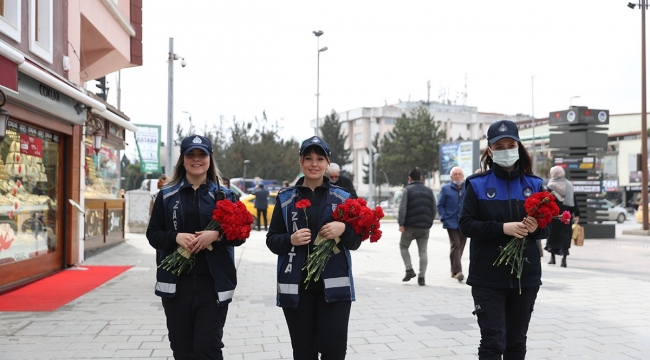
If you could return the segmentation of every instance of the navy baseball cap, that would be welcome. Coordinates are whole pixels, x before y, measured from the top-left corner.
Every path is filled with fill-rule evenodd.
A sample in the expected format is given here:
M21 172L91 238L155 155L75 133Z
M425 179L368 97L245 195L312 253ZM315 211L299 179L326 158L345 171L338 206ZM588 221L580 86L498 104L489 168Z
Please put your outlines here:
M308 147L313 146L317 146L321 148L325 153L328 158L331 154L330 147L328 143L326 142L321 138L317 136L314 136L305 140L304 140L300 148L299 155L302 155L303 153Z
M212 145L209 139L205 137L198 135L192 135L187 137L182 141L181 146L181 153L186 156L191 150L195 149L199 149L203 150L206 154L212 154Z
M517 141L520 141L518 133L518 129L516 124L512 121L508 120L500 120L491 124L487 132L487 139L490 144L493 144L498 141L504 138L511 138Z

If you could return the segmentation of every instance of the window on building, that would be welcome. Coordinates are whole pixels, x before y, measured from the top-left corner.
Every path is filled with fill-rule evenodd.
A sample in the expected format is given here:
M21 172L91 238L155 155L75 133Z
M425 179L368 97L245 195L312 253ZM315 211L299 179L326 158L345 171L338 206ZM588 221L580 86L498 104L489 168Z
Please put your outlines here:
M58 209L57 204L62 201L59 197L60 154L63 150L59 135L14 121L10 119L7 123L6 135L0 143L0 155L2 162L0 169L0 186L2 195L0 195L0 237L4 249L0 254L0 263L24 260L57 251L57 234L59 234Z
M20 0L0 0L0 32L4 34L19 43L21 42L21 11Z
M363 134L362 132L358 132L354 134L354 141L361 141L363 138Z
M53 63L53 0L30 0L30 40L29 47L30 51L42 59L50 63Z
M395 118L384 118L384 124L387 125L394 125L396 120Z
M470 130L471 126L471 124L467 124L467 130Z
M357 119L354 121L354 125L356 126L359 126L363 124L363 119Z

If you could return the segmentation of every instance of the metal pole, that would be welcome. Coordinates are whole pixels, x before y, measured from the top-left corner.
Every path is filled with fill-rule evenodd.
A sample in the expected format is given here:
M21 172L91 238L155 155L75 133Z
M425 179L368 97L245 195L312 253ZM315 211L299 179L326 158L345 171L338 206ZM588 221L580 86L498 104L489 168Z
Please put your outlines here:
M121 111L121 70L118 70L118 75L117 94L117 109Z
M531 78L531 95L532 99L531 103L532 109L532 145L533 159L533 163L532 170L534 174L536 174L537 166L536 156L535 137L535 126L534 105L534 79L535 75L534 74Z
M317 36L317 90L316 94L317 100L316 122L315 135L319 136L319 83L319 61L320 55L319 40L319 36Z
M642 198L643 212L642 216L643 230L649 230L648 187L648 154L647 141L648 133L647 126L646 91L646 66L645 35L645 13L647 0L641 0L642 22L642 103L641 126L641 137L642 151L641 155L642 181Z
M165 173L171 177L173 172L172 158L173 148L173 64L174 60L173 43L173 38L169 37L169 42L168 67L168 103L167 126L167 138L166 145L167 153L166 166Z
M368 174L369 182L369 191L368 204L374 208L374 194L375 188L374 190L373 167L373 148L372 144L373 132L373 128L374 118L370 116L369 133L369 170Z

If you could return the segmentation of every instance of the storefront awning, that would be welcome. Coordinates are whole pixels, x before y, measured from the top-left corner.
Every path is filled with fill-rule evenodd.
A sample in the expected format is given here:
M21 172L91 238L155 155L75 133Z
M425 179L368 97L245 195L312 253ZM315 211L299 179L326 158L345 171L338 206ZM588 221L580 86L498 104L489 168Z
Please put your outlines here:
M93 113L106 119L124 128L133 132L137 132L137 127L121 117L108 110L105 105L85 94L79 89L73 87L62 80L42 70L33 64L25 60L24 56L19 52L4 42L0 41L0 54L10 60L18 64L18 70L39 81L91 108Z

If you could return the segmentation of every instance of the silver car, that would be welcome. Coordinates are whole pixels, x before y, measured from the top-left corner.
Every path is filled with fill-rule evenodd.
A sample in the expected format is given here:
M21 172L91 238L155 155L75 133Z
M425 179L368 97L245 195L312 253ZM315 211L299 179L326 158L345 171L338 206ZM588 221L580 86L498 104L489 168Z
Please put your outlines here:
M624 223L627 217L627 210L620 206L616 205L610 201L603 198L600 203L601 204L600 209L606 209L608 216L608 220L612 221L616 221L619 223ZM593 201L591 198L586 201L589 203ZM596 221L600 223L602 221Z

